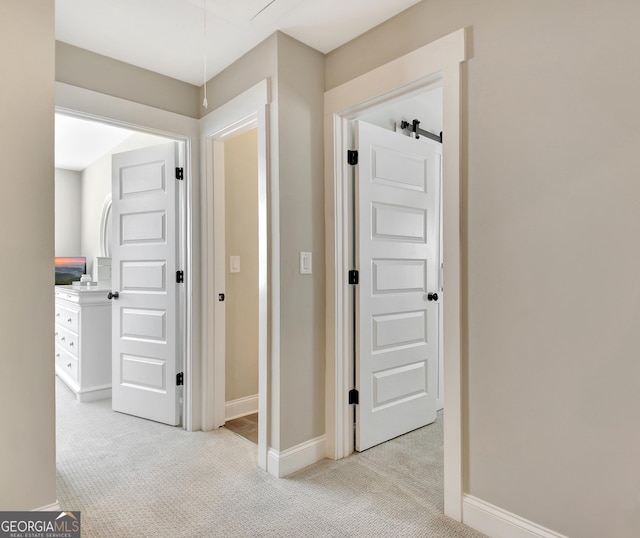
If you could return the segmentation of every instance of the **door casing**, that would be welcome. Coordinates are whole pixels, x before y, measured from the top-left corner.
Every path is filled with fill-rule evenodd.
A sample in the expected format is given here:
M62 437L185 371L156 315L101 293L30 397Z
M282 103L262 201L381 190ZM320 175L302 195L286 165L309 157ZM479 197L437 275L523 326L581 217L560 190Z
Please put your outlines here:
M219 345L224 339L224 309L218 299L220 281L216 275L225 274L225 251L216 247L224 242L222 237L215 237L222 232L215 224L217 216L224 212L224 202L216 192L220 177L224 177L223 160L224 141L251 128L257 128L258 148L258 347L258 412L260 419L258 425L258 466L270 472L267 466L268 443L267 434L274 426L269 415L268 367L269 355L273 356L278 332L279 306L277 287L274 283L280 279L277 262L273 257L269 264L268 248L276 249L277 233L268 234L269 222L278 222L277 206L274 200L278 199L277 182L267 183L267 149L269 86L267 79L259 83L207 115L201 121L201 139L203 160L203 213L206 219L206 236L203 242L203 271L205 286L204 294L206 303L203 310L205 333L203 360L203 387L202 430L207 431L223 425L225 420L224 376L225 368L224 345ZM268 207L268 186L271 202Z
M352 410L347 398L352 377L351 364L352 341L350 337L350 296L347 278L352 247L349 226L351 211L348 188L349 168L346 155L351 143L349 124L362 112L390 101L417 94L436 83L443 86L443 130L445 139L443 154L443 283L445 291L442 309L444 332L443 344L444 360L444 400L446 411L444 431L444 512L450 517L462 522L462 448L461 283L460 196L461 174L461 63L466 61L465 30L461 29L354 79L325 93L325 215L326 258L327 272L326 346L327 350L325 408L327 457L334 459L346 457L353 451Z
M182 322L181 330L183 337L180 351L183 355L184 375L184 389L182 406L183 426L187 431L200 430L200 362L193 357L199 357L200 341L198 324L193 322L199 309L199 253L192 248L199 236L192 223L198 219L198 207L193 200L199 200L199 183L193 181L199 177L198 145L193 143L199 136L197 120L119 98L62 83L56 82L55 112L117 126L135 131L166 137L180 143L181 161L186 164L184 195L179 202L182 212L178 232L184 240L184 248L180 249L180 262L184 267L185 281L181 304L183 311L180 315Z

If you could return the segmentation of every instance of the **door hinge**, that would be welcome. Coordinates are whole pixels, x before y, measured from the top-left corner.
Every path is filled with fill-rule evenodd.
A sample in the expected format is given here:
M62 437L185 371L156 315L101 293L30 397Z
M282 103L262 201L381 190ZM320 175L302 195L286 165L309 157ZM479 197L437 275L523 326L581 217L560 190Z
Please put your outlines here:
M351 389L348 394L348 402L350 405L353 404L359 404L359 393L357 389Z
M347 156L348 164L351 165L357 165L358 163L358 151L356 150L348 150L347 152Z
M184 283L184 272L181 270L176 272L176 282L179 283Z
M350 270L348 273L348 283L351 285L358 285L359 283L359 274L358 270Z
M177 373L176 378L176 385L178 386L182 386L184 383L184 376L183 372L179 372L181 373Z
M179 180L183 180L184 178L184 169L181 167L176 167L175 171L176 173L176 179Z

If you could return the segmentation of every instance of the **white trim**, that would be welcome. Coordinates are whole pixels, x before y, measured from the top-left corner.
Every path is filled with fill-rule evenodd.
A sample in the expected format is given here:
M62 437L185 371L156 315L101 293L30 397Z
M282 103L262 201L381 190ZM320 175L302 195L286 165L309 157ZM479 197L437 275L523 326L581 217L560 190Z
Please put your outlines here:
M267 469L268 432L278 428L278 414L270 415L269 364L274 364L273 347L279 333L279 295L277 286L279 275L279 257L276 253L278 228L269 225L279 220L277 201L279 196L277 178L269 174L269 133L268 110L270 100L269 81L265 79L202 118L200 124L203 173L201 179L203 225L202 252L203 296L205 300L203 307L203 365L202 388L203 394L202 417L202 430L208 430L221 426L224 422L225 409L224 386L224 355L217 343L224 311L220 309L217 294L224 291L216 289L217 281L215 271L216 263L214 178L219 176L219 146L223 140L254 126L257 130L258 142L258 276L259 284L258 313L259 320L258 337L258 412L260 416L258 427L258 467ZM269 206L268 187L272 198Z
M444 302L443 277L442 267L443 269L443 202L442 189L443 177L442 154L442 144L439 144L439 159L438 168L439 192L439 213L440 217L439 226L439 248L438 271L439 292L441 299L438 305L439 310L438 321L438 330L439 334L438 339L439 348L438 357L438 389L436 401L436 408L438 411L444 409L444 349L443 345L444 339L444 328L442 306L442 302Z
M269 473L279 478L284 477L319 461L325 458L326 450L325 436L323 435L300 444L281 452L271 449L268 452L268 464L267 469Z
M41 507L30 510L32 511L61 511L61 508L58 501L55 502L55 503Z
M258 394L249 396L225 402L225 420L228 421L237 418L256 413L258 412Z
M346 188L348 173L346 154L349 121L365 110L400 97L414 95L439 79L443 88L443 129L445 136L443 152L443 242L445 299L442 307L444 327L444 399L446 414L444 429L444 496L445 514L459 521L462 517L462 465L461 356L460 194L461 172L460 64L466 60L464 28L446 36L325 93L325 208L326 266L332 270L327 271L326 347L327 351L325 404L326 416L327 456L336 459L349 455L353 449L350 407L346 400L350 377L349 342L349 321L345 315L349 307L349 295L346 275L349 268L349 196Z
M567 538L566 536L541 526L477 498L466 494L463 497L463 523L468 526L493 538Z
M199 162L199 147L197 141L199 137L198 120L149 106L63 83L55 82L55 102L56 112L174 139L184 144L186 202L185 215L186 222L184 255L185 259L184 320L185 342L183 341L185 382L183 404L183 426L188 431L199 430L201 425L200 408L201 399L200 384L194 381L201 379L201 363L193 357L200 357L200 298L199 249L194 247L199 243L199 229L192 224L200 222L198 202L200 198L199 183L195 179L200 177Z
M214 389L213 426L217 428L224 424L225 417L226 385L226 301L216 300L216 294L227 292L226 287L226 183L224 157L225 138L223 134L213 139L211 144L208 144L206 156L207 160L207 170L211 166L213 171L211 184L213 197L213 219L212 226L207 230L212 232L213 240L213 265L212 269L213 277L214 305L213 310L214 334L213 351L215 376L214 381Z
M89 119L93 118L102 122L137 131L168 137L179 135L197 140L198 132L198 120L193 118L109 95L59 82L55 82L55 103L57 112L64 112L69 111L75 115L81 113L83 117Z
M93 387L90 389L81 390L76 393L77 401L82 402L97 401L95 400L107 399L111 398L112 394L112 389L111 385L107 385L100 387Z

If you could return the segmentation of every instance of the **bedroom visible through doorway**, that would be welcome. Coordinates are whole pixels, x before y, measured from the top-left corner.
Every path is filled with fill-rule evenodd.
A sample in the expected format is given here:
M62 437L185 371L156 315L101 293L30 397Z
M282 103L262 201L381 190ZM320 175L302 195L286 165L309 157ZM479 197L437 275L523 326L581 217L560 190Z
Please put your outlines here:
M131 129L66 111L56 112L55 205L55 254L58 259L72 258L85 260L83 271L90 282L56 281L55 346L56 375L64 384L59 384L60 390L68 390L79 403L111 397L116 362L113 351L114 338L124 336L114 329L122 324L113 322L114 307L123 306L132 283L128 279L123 285L120 281L122 268L131 266L131 262L111 263L113 253L120 244L136 243L140 249L140 236L131 236L133 224L138 231L139 212L133 214L138 221L132 223L122 216L129 229L126 233L112 232L121 219L111 219L114 158L170 145L177 164L184 161L184 142ZM158 233L167 242L172 261L182 269L185 265L182 222L183 206L182 182L173 177L176 173L171 168L169 181L163 176L161 183L177 193L171 207L177 218L167 222ZM183 372L185 335L178 329L184 325L176 321L173 331L175 338L167 357ZM184 285L174 281L166 281L177 299L169 306L171 319L181 319L184 315ZM171 424L179 423L183 414L183 398L176 395L169 404L174 410ZM122 329L125 339L134 340L130 324ZM160 420L148 414L126 411L130 414ZM169 331L169 323L163 323L159 329ZM177 385L176 374L166 377ZM138 313L158 311L137 309ZM129 320L132 309L125 309Z

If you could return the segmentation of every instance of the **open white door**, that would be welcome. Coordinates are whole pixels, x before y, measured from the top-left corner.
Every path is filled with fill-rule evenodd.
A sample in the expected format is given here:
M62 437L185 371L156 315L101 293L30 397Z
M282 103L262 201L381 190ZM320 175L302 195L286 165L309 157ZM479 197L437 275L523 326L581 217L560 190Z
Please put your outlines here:
M359 400L356 410L356 450L360 451L430 423L436 419L438 344L438 296L433 294L439 292L439 183L436 179L436 153L432 144L362 122L356 122L356 144L358 151L358 164L355 168L356 246L356 263L359 270L359 284L356 288L356 335L356 384Z
M112 375L112 408L117 411L172 425L179 425L180 413L176 376L178 372L177 303L176 261L178 254L177 186L176 175L178 143L170 143L113 155L112 182L112 215L113 229L112 252Z

